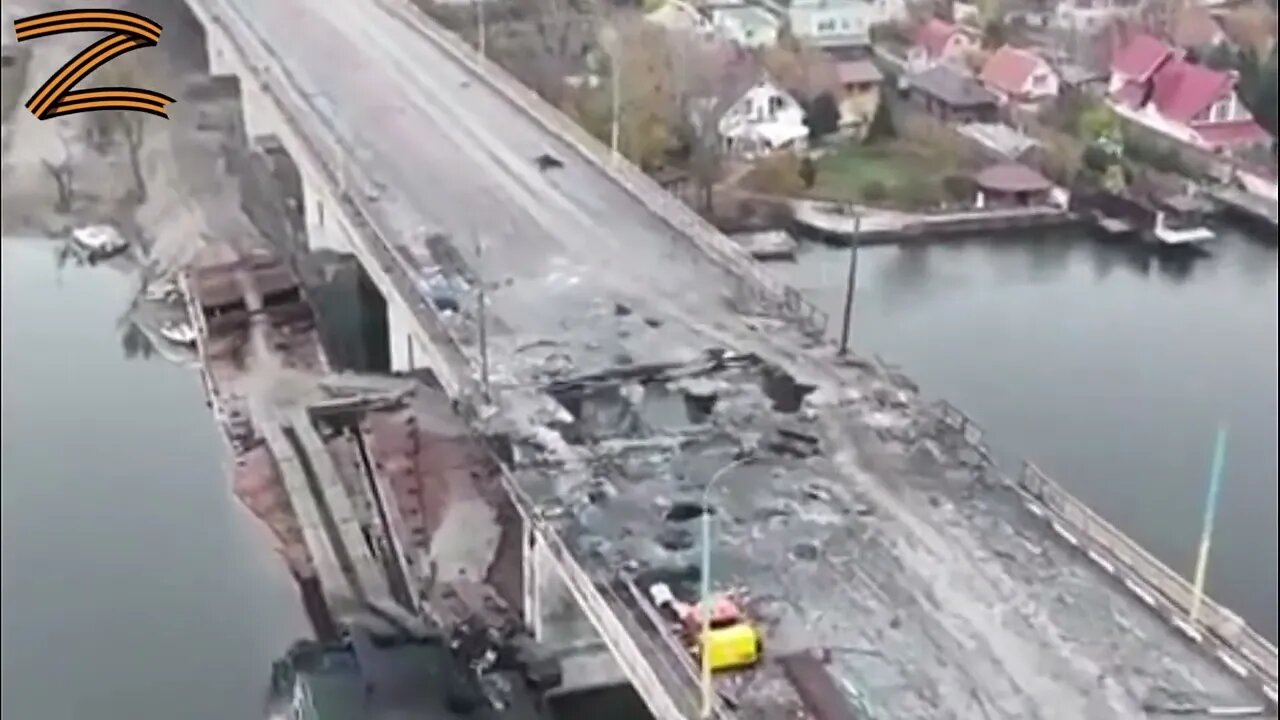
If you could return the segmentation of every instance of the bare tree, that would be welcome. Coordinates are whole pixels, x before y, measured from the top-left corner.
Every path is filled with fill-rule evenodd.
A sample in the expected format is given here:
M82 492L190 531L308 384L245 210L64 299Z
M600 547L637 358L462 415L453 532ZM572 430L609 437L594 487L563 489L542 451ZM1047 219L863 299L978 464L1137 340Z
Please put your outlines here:
M143 165L143 148L147 123L152 121L151 116L140 112L113 110L109 111L85 113L83 135L92 147L99 152L107 153L114 147L117 140L122 140L132 179L132 189L128 196L129 200L138 203L146 201L148 191ZM148 85L143 63L138 62L136 54L128 54L107 65L93 76L97 85L107 87L135 87Z
M75 166L75 159L71 135L65 123L59 123L56 128L63 152L61 159L55 162L49 159L42 159L42 164L51 177L55 184L57 195L54 208L58 213L65 213L71 211L75 198L75 187L74 182Z
M146 179L142 166L142 147L145 136L145 129L148 116L142 114L129 112L117 112L116 123L119 133L124 141L133 182L133 201L140 204L146 200L148 195Z
M670 33L668 37L671 68L674 116L671 120L680 144L686 153L687 168L698 189L700 210L708 213L713 209L715 184L720 178L723 163L724 145L719 133L719 119L737 99L737 95L745 86L743 75L754 74L754 62L735 63L735 51L727 47L711 44L690 34Z
M596 42L594 36L600 19L596 3L590 0L532 0L521 8L521 15L502 22L490 19L490 25L503 25L503 41L490 43L491 55L524 83L553 105L561 106L566 96L566 78L581 69L590 50Z

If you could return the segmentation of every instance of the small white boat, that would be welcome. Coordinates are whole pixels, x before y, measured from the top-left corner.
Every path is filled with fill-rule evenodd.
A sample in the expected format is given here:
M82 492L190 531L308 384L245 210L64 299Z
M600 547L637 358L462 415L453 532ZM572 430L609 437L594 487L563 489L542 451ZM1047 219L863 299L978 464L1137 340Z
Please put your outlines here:
M162 337L172 343L180 345L191 345L195 343L197 338L197 333L193 325L189 322L175 321L170 321L160 325L159 332Z
M1152 234L1159 243L1166 246L1182 246L1195 245L1214 240L1217 236L1212 230L1198 223L1196 218L1193 214L1171 213L1164 211L1159 211L1156 216Z
M88 260L93 261L104 259L118 254L127 248L129 243L115 228L108 225L96 225L76 229L72 231L72 242L86 254Z
M144 295L145 300L156 302L173 302L181 299L181 292L177 286L170 282L163 282L149 285Z

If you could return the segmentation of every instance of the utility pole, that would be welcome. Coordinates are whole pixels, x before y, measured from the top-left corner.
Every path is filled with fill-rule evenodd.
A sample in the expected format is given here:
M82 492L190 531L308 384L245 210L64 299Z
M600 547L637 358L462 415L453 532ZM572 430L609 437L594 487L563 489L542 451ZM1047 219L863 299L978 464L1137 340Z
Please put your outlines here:
M1202 603L1207 572L1207 567L1217 503L1225 461L1227 431L1225 425L1221 425L1218 430L1212 464L1202 532L1193 585L1194 590L1188 616L1191 627L1195 628Z
M486 56L486 25L484 5L487 0L474 0L476 8L478 38L477 43L478 51L481 56Z
M475 235L475 247L477 258L478 306L477 310L481 368L482 393L486 402L491 402L489 372L489 365L487 341L487 305L486 289L483 268L483 245L478 235Z
M846 209L852 216L852 229L849 241L850 246L848 275L847 280L839 354L843 356L847 354L850 335L851 320L857 273L857 262L861 216L857 209L851 205Z
M614 40L613 47L610 52L611 78L611 147L613 160L617 162L619 155L620 118L621 107L620 88L622 71L620 58L621 52L621 43L618 37L616 29L610 29Z

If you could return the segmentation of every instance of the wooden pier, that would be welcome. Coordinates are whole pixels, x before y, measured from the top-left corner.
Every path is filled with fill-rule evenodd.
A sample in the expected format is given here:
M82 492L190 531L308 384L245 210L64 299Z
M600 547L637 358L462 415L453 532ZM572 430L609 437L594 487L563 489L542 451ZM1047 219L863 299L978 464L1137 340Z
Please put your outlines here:
M1010 231L1070 228L1082 226L1087 220L1067 210L1046 206L1024 207L962 211L945 213L915 214L888 212L867 212L857 219L857 238L860 245L923 243L964 238L984 238L997 239ZM823 203L796 203L793 220L801 233L830 243L848 244L854 233L855 216L836 209L824 207Z

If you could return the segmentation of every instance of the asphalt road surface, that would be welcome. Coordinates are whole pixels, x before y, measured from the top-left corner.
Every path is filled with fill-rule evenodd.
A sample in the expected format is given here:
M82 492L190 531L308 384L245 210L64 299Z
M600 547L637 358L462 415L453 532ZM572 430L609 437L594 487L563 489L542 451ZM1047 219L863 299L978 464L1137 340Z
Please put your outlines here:
M674 230L572 149L546 133L543 128L402 21L380 10L377 3L231 0L270 43L335 132L357 150L360 166L386 190L379 204L381 219L399 230L408 243L421 243L424 234L442 231L491 289L490 304L500 324L519 331L495 338L499 358L504 340L513 348L554 338L565 344L567 336L595 338L569 352L578 372L610 365L623 351L635 359L683 359L705 348L707 340L664 320L681 315L728 327L742 327L742 320L726 304L735 280L683 240L674 239ZM627 308L658 322L637 323L635 332L616 339L615 317L628 317ZM542 170L535 160L544 153L560 159L564 167Z

